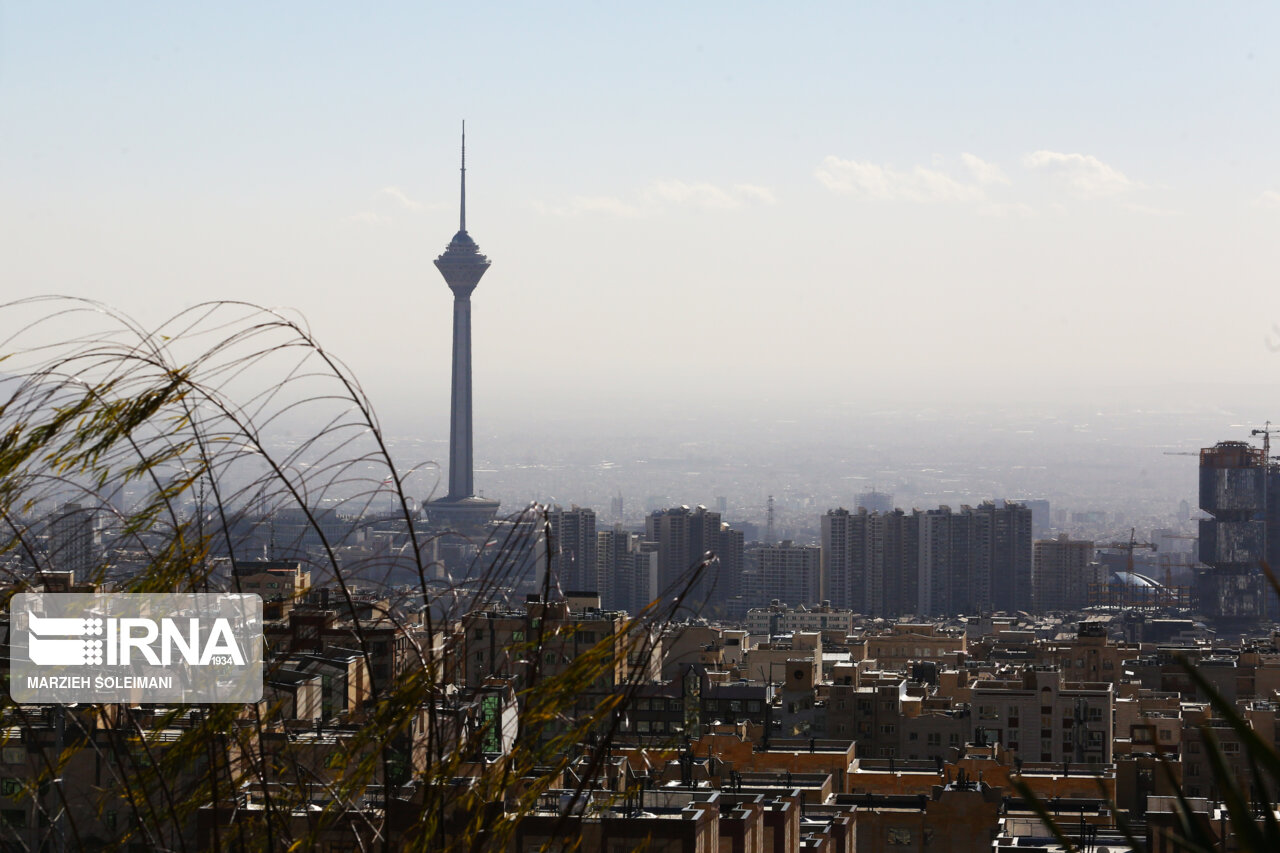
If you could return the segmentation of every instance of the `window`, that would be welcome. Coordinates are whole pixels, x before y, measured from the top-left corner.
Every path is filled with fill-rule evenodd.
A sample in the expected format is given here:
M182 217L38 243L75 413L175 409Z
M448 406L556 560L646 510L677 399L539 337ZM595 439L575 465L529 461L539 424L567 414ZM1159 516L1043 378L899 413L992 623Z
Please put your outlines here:
M1186 768L1186 774L1191 777L1200 777L1200 765L1197 763L1189 763Z
M523 642L525 639L524 630L513 630L511 636L512 642Z
M1103 720L1103 709L1099 707L1088 707L1088 719L1095 722Z
M893 846L908 846L912 845L912 832L910 828L902 827L888 827L886 834L886 844Z
M896 733L896 726L892 724L881 725L881 734L886 735L891 735Z
M913 731L908 734L908 741L918 741L918 732Z
M1225 742L1221 744L1223 755L1238 755L1240 752L1240 744L1237 742Z
M932 732L927 734L927 744L930 746L941 746L941 734L936 732Z

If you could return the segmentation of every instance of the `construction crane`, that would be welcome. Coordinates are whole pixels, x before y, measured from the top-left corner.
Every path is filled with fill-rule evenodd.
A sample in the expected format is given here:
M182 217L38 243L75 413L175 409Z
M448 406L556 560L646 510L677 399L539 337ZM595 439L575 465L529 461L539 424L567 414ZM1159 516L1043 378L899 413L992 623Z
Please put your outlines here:
M1273 458L1270 452L1270 436L1274 433L1280 433L1280 429L1271 429L1269 420L1265 422L1264 428L1251 430L1250 436L1263 436L1263 456L1265 465L1270 465Z
M1136 528L1132 528L1129 542L1117 542L1097 544L1096 549L1107 549L1122 550L1127 552L1127 571L1132 574L1134 569L1133 551L1138 548L1146 548L1154 552L1158 549L1156 544L1148 542L1136 542Z

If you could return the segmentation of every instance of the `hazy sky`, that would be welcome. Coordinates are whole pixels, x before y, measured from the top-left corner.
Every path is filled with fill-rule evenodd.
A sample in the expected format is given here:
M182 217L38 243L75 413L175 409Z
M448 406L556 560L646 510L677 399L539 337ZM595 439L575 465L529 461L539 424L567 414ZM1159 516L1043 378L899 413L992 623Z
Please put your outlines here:
M431 263L456 230L458 127L468 120L469 230L494 263L474 297L478 419L553 406L638 408L648 401L857 400L895 388L924 400L972 390L995 399L1044 398L1099 386L1231 381L1268 384L1280 374L1278 273L1280 254L1280 8L1273 4L1100 4L386 3L163 3L6 3L0 7L0 249L8 298L52 292L99 297L150 323L206 298L243 299L300 310L324 344L350 362L383 410L437 424L447 403L450 294Z

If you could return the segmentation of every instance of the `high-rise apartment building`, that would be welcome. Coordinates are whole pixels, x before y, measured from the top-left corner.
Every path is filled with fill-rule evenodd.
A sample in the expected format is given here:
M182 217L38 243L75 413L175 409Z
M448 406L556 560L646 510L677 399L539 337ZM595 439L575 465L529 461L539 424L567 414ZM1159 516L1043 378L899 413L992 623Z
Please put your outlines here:
M692 509L683 506L653 512L646 519L646 539L657 544L659 589L664 596L681 596L687 609L702 613L707 606L737 594L738 579L742 571L743 535L722 522L720 514L701 506ZM719 560L704 570L695 581L689 573L709 553L714 554Z
M1010 502L985 501L974 509L978 548L974 550L981 558L975 569L971 592L977 602L989 601L992 609L1005 612L1026 611L1032 607L1032 512L1026 506Z
M1025 610L1031 607L1031 515L1025 505L985 502L976 507L963 506L958 513L945 506L928 512L895 510L886 514L841 509L829 511L822 519L822 542L826 596L834 605L877 616L942 615L997 610Z
M825 592L833 607L866 614L880 608L883 597L884 519L878 513L872 514L864 508L852 513L848 509L838 508L827 512L821 519L821 544Z
M93 511L76 503L66 503L56 510L50 522L48 535L49 569L56 571L71 571L81 580L86 579L97 564L97 549L95 543L95 515Z
M593 509L574 506L569 509L555 506L548 513L551 540L551 569L562 590L602 594L603 580L597 555L596 515Z
M759 549L759 583L762 602L748 602L756 607L774 601L794 606L819 604L823 599L821 561L821 547L797 545L788 540L776 545L766 545Z
M1060 534L1056 539L1040 540L1034 542L1032 576L1034 610L1038 613L1079 610L1088 605L1089 584L1100 580L1090 567L1095 549L1092 541L1071 539L1065 534Z
M917 605L913 612L922 616L936 616L962 612L966 609L960 603L967 595L971 551L968 547L968 516L954 515L949 507L943 506L937 509L916 514L919 548L917 595Z
M616 524L613 528L597 532L597 557L603 606L607 609L623 610L633 615L638 613L659 595L657 543L646 542L638 535L624 530L621 524Z

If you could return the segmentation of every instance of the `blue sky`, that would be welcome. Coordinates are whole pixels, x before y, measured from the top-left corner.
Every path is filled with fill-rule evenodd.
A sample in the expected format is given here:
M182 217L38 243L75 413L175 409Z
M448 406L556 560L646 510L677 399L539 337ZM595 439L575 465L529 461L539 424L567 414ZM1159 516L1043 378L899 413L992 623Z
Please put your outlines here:
M447 395L449 293L430 264L456 228L457 124L469 121L470 231L495 264L475 295L478 406L493 411L530 402L551 375L566 405L589 406L599 398L862 398L897 390L919 396L951 392L1035 397L1055 389L1200 381L1270 382L1280 363L1264 342L1280 312L1275 286L1280 228L1280 11L1272 4L673 4L325 4L5 4L0 7L0 239L11 297L56 292L97 297L152 323L204 298L242 298L300 310L323 342L350 361L382 406L433 419Z

